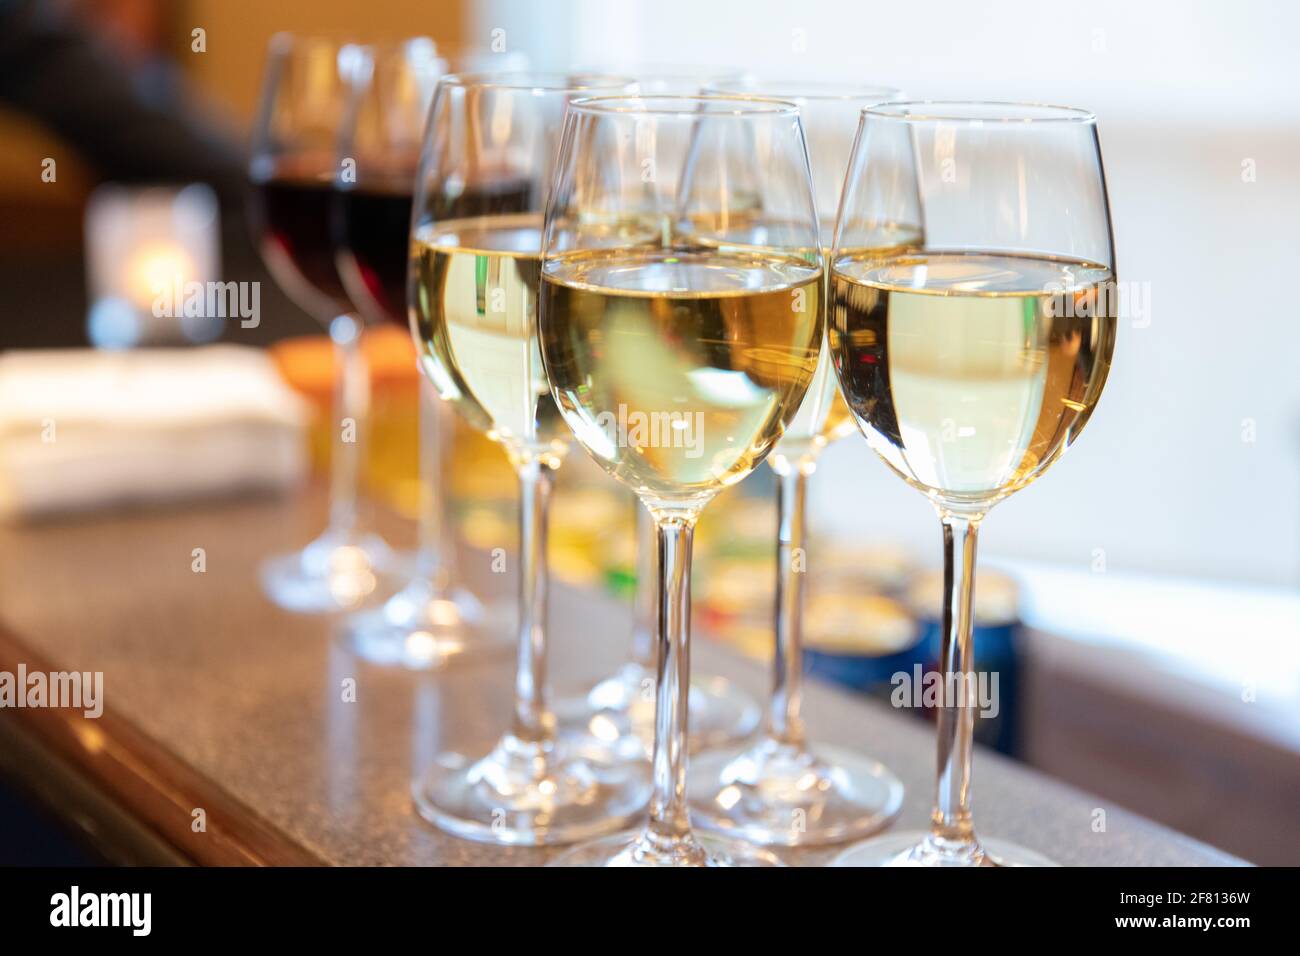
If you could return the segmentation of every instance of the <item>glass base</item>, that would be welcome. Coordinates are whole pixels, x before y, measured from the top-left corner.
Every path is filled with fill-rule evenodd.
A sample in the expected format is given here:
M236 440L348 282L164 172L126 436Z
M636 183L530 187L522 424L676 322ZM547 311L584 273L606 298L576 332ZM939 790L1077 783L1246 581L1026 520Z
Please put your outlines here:
M600 682L583 695L558 701L554 711L565 733L588 738L593 746L607 750L622 760L648 759L653 745L655 714L655 674L637 663L629 661L616 674ZM748 736L758 724L761 712L752 698L725 678L707 676L692 679L688 701L689 719L689 750L694 753L725 746Z
M656 839L644 830L615 835L578 846L551 861L548 866L581 867L775 867L786 865L770 852L742 842L714 836L691 834L675 840Z
M281 608L298 613L326 613L360 608L393 586L394 559L388 545L376 535L341 534L328 530L300 551L273 557L262 563L260 574L263 591L270 600Z
M946 845L922 830L884 835L852 846L839 855L830 865L838 867L916 866L925 867L991 867L1008 866L1053 867L1059 865L1036 852L1002 840L978 840L972 847L966 844Z
M357 657L376 664L414 669L435 669L466 660L507 655L515 649L506 628L494 626L489 613L474 595L462 588L440 589L429 579L422 577L413 580L381 606L352 613L342 624L337 634L340 644Z
M437 827L467 840L510 845L549 845L586 840L627 826L630 820L643 813L649 797L648 766L622 762L601 763L569 752L562 740L547 745L528 743L508 733L488 755L472 763L461 754L444 754L413 786L413 796L419 814Z
M799 846L835 843L863 836L882 828L899 812L905 791L900 780L882 764L854 752L826 746L797 747L768 737L740 752L710 753L695 760L689 772L688 787L692 819L699 827L761 845Z

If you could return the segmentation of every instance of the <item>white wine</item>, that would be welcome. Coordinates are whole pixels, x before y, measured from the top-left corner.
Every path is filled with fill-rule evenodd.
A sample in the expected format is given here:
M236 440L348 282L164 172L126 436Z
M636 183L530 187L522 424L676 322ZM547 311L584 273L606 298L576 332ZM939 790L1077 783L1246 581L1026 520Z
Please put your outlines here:
M1110 269L1093 263L1055 258L975 252L911 254L882 258L876 253L845 253L835 260L832 279L833 301L829 340L846 398L873 449L908 482L947 506L981 509L1037 479L1085 426L1107 377L1116 336L1114 277Z
M695 506L748 474L765 458L796 411L813 376L821 343L822 270L804 257L690 246L683 249L624 249L578 253L547 262L542 278L541 299L546 320L542 346L551 382L564 415L584 446L605 469L656 507Z
M537 341L537 285L540 272L540 213L520 213L438 222L418 228L413 239L415 323L422 349L421 363L444 399L453 403L471 424L502 445L515 464L535 458L556 466L567 451L570 435L552 400Z
M852 416L841 395L828 348L828 337L824 337L815 372L799 410L786 428L782 438L773 453L773 461L783 458L791 462L814 458L827 446L853 431L855 426Z
M773 463L783 459L792 462L813 459L828 445L850 434L855 428L854 419L840 392L839 384L829 352L829 336L826 335L815 375L797 415L790 423L773 454ZM860 258L869 255L883 258L920 248L923 232L919 227L895 223L884 223L871 229L879 244L858 251ZM823 258L829 264L831 258L830 237L823 236ZM828 268L823 301L828 310L832 299L830 293Z

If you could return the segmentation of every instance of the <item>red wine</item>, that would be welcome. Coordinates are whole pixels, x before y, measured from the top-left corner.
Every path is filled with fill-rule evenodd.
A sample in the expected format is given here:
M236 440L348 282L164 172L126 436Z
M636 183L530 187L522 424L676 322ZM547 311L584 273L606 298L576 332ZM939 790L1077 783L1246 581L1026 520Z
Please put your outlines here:
M353 290L353 300L368 300L383 317L403 326L407 324L407 282L412 204L411 185L404 183L365 183L336 192L337 214L335 233L344 272L344 284ZM456 197L438 202L438 219L493 215L524 210L528 205L533 185L527 180L502 178L468 187Z
M353 310L335 263L336 214L333 184L331 179L271 178L253 183L252 222L264 261L283 290L301 306L319 319L327 320L335 315Z
M408 321L406 295L412 192L410 183L383 188L376 186L357 186L338 193L342 266L357 300L362 298L362 290L355 288L358 283L383 318L406 326Z

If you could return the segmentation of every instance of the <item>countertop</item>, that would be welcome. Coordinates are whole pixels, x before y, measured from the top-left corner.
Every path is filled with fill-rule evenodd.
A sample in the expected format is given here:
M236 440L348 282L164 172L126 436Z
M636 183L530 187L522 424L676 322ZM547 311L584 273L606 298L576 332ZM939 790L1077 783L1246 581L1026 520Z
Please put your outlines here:
M143 858L204 864L531 865L543 863L559 849L506 848L467 842L441 833L416 816L409 794L411 777L444 748L484 751L508 718L513 660L509 653L429 674L360 663L332 638L333 621L281 612L261 596L256 571L262 557L300 545L319 529L323 514L316 496L296 499L247 501L83 517L0 529L0 669L103 671L105 711L99 720L66 710L0 709L7 769L23 776L55 806L105 840L121 840ZM990 752L976 749L973 804L978 832L1019 842L1067 865L1224 865L1241 861ZM805 722L815 739L868 752L891 768L908 788L897 828L925 827L933 790L934 742L929 725L813 681L805 692ZM555 584L551 598L552 685L573 690L611 672L627 655L631 619L627 607L606 595ZM692 652L696 673L722 674L761 699L769 683L766 669L697 632ZM491 574L487 555L467 553L458 571L480 593L506 599L515 592L510 574ZM839 850L781 851L791 864L818 864ZM396 545L410 544L406 524L389 517L379 527ZM348 677L356 680L356 702L344 702L341 686ZM195 548L204 548L206 571L192 570Z

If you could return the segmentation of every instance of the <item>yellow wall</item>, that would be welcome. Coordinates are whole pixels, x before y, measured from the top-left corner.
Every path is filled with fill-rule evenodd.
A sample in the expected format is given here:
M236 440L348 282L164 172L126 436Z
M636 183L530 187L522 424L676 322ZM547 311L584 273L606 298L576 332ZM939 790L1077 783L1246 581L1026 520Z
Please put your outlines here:
M281 30L352 36L365 41L424 34L446 43L461 42L466 19L461 0L285 0L189 0L187 12L176 19L189 19L192 24L177 23L178 31L185 35L197 26L206 30L206 53L181 53L183 63L202 93L230 111L233 116L247 123L254 113L262 71L262 62L270 36ZM188 42L177 49L188 51Z

